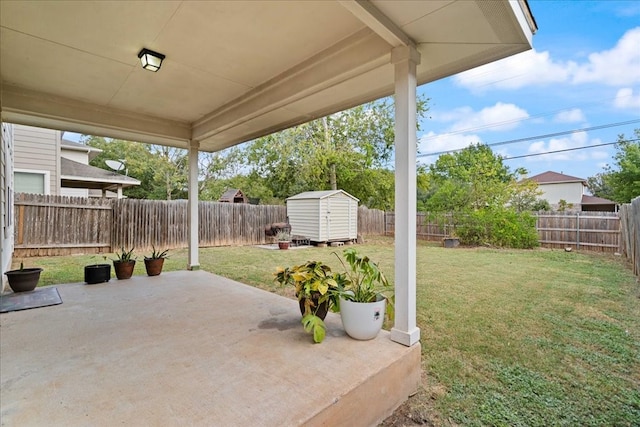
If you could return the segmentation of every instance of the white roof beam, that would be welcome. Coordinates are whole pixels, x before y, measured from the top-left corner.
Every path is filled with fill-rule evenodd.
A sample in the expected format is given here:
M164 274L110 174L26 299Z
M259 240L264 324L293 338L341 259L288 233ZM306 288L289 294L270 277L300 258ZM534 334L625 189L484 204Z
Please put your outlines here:
M382 38L393 47L408 46L414 46L413 42L406 33L378 9L368 0L339 0L339 3L348 10L357 18Z

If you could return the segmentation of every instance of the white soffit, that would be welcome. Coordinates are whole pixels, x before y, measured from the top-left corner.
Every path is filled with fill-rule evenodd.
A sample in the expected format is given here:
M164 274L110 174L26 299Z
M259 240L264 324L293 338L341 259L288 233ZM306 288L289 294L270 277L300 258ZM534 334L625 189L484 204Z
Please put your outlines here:
M190 139L199 141L201 150L214 151L393 93L393 67L390 63L391 48L405 43L414 44L423 57L417 71L419 85L529 49L536 24L524 0L374 1L139 1L117 2L89 1L4 1L0 2L0 62L2 119L10 122L185 147ZM146 72L139 65L137 53L143 46L167 55L159 73Z

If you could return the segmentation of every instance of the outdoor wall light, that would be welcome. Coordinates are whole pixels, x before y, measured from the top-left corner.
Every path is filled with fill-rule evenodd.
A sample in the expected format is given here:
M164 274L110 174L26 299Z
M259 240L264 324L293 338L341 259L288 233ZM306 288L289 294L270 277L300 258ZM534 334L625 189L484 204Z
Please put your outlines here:
M139 52L138 56L141 62L143 68L150 71L156 72L160 69L162 62L165 58L165 55L161 54L145 48L144 48Z

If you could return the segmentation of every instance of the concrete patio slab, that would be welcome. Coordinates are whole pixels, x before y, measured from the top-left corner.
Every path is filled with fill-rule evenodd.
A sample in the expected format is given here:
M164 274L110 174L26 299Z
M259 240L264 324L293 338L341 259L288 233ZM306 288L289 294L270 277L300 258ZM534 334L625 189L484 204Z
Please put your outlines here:
M202 271L181 271L150 277L136 276L129 280L93 285L75 284L57 285L64 304L0 315L1 424L9 426L51 425L79 426L148 425L262 426L343 426L375 425L386 417L416 389L420 375L420 345L408 348L390 341L388 332L384 331L373 341L359 342L345 335L339 316L332 313L327 317L328 334L323 344L313 344L310 336L302 330L297 302Z

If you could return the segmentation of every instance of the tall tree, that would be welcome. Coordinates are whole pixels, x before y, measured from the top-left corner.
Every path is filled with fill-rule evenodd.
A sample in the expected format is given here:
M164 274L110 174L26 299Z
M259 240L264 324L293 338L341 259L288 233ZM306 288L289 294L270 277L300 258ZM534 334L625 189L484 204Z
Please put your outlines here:
M394 110L390 99L384 99L325 117L257 140L250 144L247 149L248 164L258 176L263 178L276 197L285 198L302 191L334 189L341 188L357 197L370 207L387 208L393 206L393 174L390 169L394 142ZM418 118L423 117L427 110L427 100L421 97L418 101Z
M527 172L523 169L518 169L513 172L503 162L502 158L494 154L489 146L477 144L465 148L455 153L441 155L435 163L429 166L429 178L432 194L426 202L426 207L430 210L440 212L449 212L462 211L468 209L479 209L489 206L502 206L509 203L515 192L522 190L516 183L518 177Z
M628 139L623 135L619 135L614 156L614 165L605 167L607 175L605 182L612 188L612 199L619 203L628 203L636 197L640 196L640 129L634 129L635 139Z

